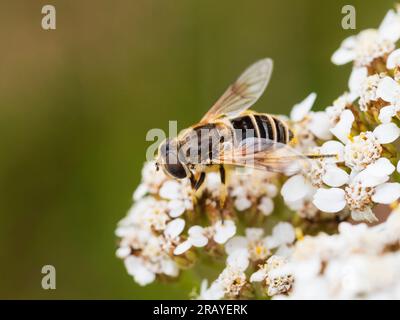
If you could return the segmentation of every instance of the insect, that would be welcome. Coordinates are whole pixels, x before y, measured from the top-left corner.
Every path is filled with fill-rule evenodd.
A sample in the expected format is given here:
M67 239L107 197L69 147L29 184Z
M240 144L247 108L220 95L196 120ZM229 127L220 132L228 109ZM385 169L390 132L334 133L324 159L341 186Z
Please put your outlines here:
M259 98L266 88L270 79L273 67L272 59L266 58L255 63L246 69L234 83L230 85L224 93L198 123L180 132L176 138L168 139L160 144L156 163L157 171L160 166L167 175L176 179L189 178L193 189L198 190L204 182L207 172L219 170L221 180L221 208L225 202L227 173L231 167L252 167L256 169L287 173L296 170L310 158L320 157L313 155L308 156L300 154L289 145L294 136L288 125L283 121L272 115L248 110Z

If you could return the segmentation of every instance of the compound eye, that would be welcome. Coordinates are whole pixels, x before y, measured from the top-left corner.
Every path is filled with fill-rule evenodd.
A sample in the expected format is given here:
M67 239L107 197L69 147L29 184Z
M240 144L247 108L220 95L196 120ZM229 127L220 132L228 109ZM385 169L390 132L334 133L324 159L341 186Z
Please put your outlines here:
M185 169L181 163L176 163L178 164L166 164L165 167L169 174L178 179L182 179L187 177L187 175Z

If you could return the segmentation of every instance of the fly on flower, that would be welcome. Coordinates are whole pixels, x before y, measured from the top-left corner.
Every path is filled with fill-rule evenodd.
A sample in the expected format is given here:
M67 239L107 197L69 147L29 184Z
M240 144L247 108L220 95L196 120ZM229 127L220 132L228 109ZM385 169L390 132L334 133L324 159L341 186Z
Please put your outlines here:
M293 133L285 122L272 115L248 110L261 96L268 84L272 72L273 64L272 59L266 58L255 63L248 68L244 72L224 93L198 123L183 131L175 138L165 140L160 146L158 151L157 168L161 167L166 174L176 179L189 178L193 189L198 190L203 183L207 172L214 171L220 172L222 190L221 194L221 208L224 204L226 177L226 170L237 167L251 167L257 169L290 174L304 167L310 158L314 158L335 155L302 155L289 146L293 138Z

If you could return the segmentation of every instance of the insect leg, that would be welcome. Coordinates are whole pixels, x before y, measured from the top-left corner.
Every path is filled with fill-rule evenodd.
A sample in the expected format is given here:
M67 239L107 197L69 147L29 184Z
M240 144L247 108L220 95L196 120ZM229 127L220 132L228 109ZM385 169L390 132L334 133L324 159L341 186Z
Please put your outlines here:
M194 190L196 191L200 188L203 183L205 179L206 174L203 170L200 174L199 178L196 182L194 186Z
M226 179L226 174L225 169L223 165L220 165L219 167L219 171L221 180L220 195L220 205L221 211L224 207L227 194Z
M194 189L197 182L196 181L195 175L191 172L190 173L190 180L192 189Z

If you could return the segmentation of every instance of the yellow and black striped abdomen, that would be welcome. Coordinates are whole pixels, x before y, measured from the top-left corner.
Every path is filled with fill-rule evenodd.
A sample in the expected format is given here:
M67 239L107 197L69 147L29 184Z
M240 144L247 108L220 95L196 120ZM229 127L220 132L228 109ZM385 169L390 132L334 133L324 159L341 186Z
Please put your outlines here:
M287 144L293 137L292 131L288 128L287 124L273 116L266 114L251 113L231 119L230 120L232 127L240 134L236 134L236 140L243 140L251 131L247 130L253 130L254 134L253 136L260 138L267 139L280 143Z

